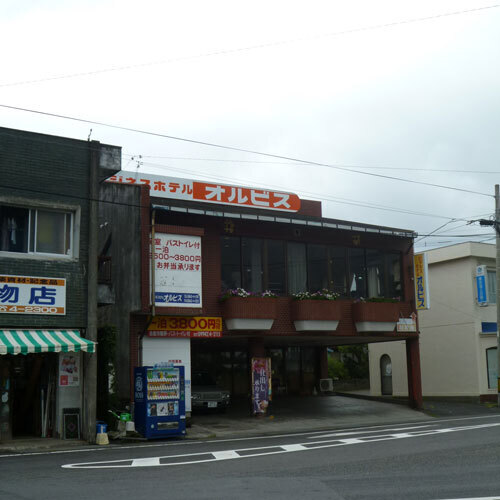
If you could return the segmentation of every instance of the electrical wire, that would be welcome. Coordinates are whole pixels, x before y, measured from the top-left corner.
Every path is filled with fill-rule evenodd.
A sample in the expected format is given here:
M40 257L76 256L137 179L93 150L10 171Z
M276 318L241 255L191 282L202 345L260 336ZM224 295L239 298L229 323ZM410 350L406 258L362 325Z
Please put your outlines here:
M128 127L110 124L102 122L75 117L14 106L0 104L0 107L13 110L37 114L84 123L92 124L125 131L162 138L217 148L241 152L297 162L309 165L332 168L337 170L391 180L427 186L490 197L494 195L466 189L419 181L361 171L357 170L353 170L328 164L300 159L286 156L262 152L240 148L175 136Z
M225 49L201 54L178 57L164 60L118 66L97 70L60 75L36 79L3 83L0 87L8 87L32 84L81 77L148 67L199 59L207 57L211 57L235 54L247 51L252 51L298 43L323 39L369 31L384 29L403 25L416 23L487 10L499 7L500 3L491 5L458 11L449 12L428 16L408 19L375 25L355 28L319 35L314 35L293 39L270 42L232 49Z
M431 173L435 172L454 173L494 174L500 174L500 171L484 171L453 169L445 169L401 167L377 166L355 165L336 163L331 165L336 167L365 169L386 170L395 170L412 171L427 172ZM160 156L140 155L143 158L176 160L199 161L225 163L241 163L281 165L293 165L300 166L302 163L292 162L282 162L260 161L252 160L230 159L205 158L169 156ZM137 157L138 155L133 155L126 153L122 153L126 156Z
M404 214L463 221L469 220L467 219L459 219L446 216L403 209L381 205L374 203L363 203L353 199L333 197L322 194L310 192L298 189L296 193L324 201L342 204L382 210L391 212L404 213ZM142 163L150 168L158 168L162 170L166 169L187 174L195 174L198 178L203 177L213 180L218 180L226 182L246 183L259 186L263 186L266 188L274 188L281 191L283 188L266 183L265 185L254 181L247 181L243 179L234 179L222 176L215 176L211 174L203 174L189 170L164 165L152 164L148 162Z

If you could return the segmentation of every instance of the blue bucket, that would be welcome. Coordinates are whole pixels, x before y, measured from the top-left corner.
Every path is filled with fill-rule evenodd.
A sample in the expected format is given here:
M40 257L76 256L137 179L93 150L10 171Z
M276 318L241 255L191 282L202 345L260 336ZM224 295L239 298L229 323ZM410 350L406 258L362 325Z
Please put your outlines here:
M97 434L102 433L107 433L107 424L103 422L97 422L96 425L96 430Z

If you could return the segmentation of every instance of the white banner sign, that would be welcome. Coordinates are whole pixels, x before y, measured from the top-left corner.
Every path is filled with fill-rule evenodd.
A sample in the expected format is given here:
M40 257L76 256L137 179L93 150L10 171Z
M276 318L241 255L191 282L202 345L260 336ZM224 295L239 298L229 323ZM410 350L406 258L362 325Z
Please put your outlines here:
M0 275L0 313L31 314L58 315L65 315L66 295L66 280L59 278L35 277L4 275Z
M156 233L154 242L155 256L155 305L161 307L202 307L202 272L201 249L201 237L169 234Z

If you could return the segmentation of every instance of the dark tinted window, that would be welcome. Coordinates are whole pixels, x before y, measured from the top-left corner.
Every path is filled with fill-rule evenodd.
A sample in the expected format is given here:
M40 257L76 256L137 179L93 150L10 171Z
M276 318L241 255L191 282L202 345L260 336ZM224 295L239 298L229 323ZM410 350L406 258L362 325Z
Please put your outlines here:
M240 238L236 237L223 237L221 241L221 270L222 290L223 290L241 287L241 265L240 242Z

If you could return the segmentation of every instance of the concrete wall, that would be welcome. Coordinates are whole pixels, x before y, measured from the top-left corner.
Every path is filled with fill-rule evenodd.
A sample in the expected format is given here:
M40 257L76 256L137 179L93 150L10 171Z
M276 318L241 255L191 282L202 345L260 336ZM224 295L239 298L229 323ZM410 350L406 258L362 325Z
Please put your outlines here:
M100 196L99 221L100 225L99 236L99 252L101 256L106 244L111 237L111 243L105 255L111 256L112 268L112 283L110 291L114 298L114 304L100 306L98 312L100 325L111 324L117 327L117 347L116 362L117 366L126 368L117 370L117 386L119 398L129 399L129 346L130 312L141 310L141 249L140 218L141 191L139 187L106 183L101 185Z
M488 388L486 356L486 348L496 346L496 335L481 334L481 322L496 322L496 306L481 307L477 305L475 281L476 265L487 265L494 268L494 246L468 243L428 252L429 264L430 309L419 313L422 390L424 396L453 396L460 397L493 394L497 391ZM406 353L395 344L384 343L369 345L371 394L380 395L380 357L385 353L390 354L393 365L394 395L407 395L407 388L400 387L401 374L406 372Z

